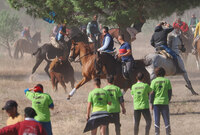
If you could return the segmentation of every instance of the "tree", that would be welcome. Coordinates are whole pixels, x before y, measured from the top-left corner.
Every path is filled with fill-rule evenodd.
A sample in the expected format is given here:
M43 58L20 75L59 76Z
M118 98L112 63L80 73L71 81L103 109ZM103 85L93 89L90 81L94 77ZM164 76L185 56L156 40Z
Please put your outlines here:
M0 14L0 45L6 48L8 51L9 56L12 58L10 46L10 43L15 40L17 36L16 32L18 32L22 29L22 25L19 21L19 18L18 17L14 15L10 15L7 11L1 11Z
M44 17L48 17L53 19L57 22L60 22L66 19L70 25L71 24L75 25L88 22L91 18L93 14L100 14L102 17L102 23L108 25L117 25L123 33L127 33L125 29L133 24L142 27L146 20L147 19L159 19L170 15L175 12L178 14L183 14L186 9L192 8L200 6L200 2L196 0L36 0L8 0L8 1L12 7L18 10L21 8L25 8L27 13L35 17L43 18ZM49 13L53 11L56 13L56 17L52 17Z

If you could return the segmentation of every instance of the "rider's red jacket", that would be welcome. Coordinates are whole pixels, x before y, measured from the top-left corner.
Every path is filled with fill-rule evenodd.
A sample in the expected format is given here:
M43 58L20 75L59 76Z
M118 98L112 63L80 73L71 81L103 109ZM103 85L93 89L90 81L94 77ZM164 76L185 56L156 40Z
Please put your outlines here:
M181 22L181 26L179 23L175 22L174 21L173 26L175 29L179 29L184 33L188 31L189 30L188 26L185 22Z

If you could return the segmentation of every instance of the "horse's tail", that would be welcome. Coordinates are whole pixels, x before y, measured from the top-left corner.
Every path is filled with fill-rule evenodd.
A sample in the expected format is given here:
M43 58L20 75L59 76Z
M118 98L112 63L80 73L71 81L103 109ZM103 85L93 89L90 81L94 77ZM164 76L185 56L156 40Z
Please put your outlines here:
M145 66L148 66L152 64L152 59L150 59L145 56L143 60L142 58L142 60Z
M36 54L40 54L41 52L41 48L39 48L36 50L37 51L32 54L34 57Z
M18 42L17 40L14 44L15 49L14 52L14 58L17 59L18 58L19 48Z

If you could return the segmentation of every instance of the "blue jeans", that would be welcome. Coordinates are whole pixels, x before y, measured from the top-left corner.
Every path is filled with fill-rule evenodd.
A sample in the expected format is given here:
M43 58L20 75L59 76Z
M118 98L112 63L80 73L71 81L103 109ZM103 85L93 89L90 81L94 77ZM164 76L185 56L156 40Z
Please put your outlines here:
M169 110L169 106L167 105L154 105L154 111L155 127L155 135L160 135L160 114L162 115L165 125L166 131L166 135L170 135L171 134L170 121Z
M174 58L172 59L177 59L177 56L175 52L170 48L164 45L159 45L160 48L162 48Z
M43 127L46 131L47 133L47 135L53 135L52 131L51 122L52 121L48 122L39 122Z

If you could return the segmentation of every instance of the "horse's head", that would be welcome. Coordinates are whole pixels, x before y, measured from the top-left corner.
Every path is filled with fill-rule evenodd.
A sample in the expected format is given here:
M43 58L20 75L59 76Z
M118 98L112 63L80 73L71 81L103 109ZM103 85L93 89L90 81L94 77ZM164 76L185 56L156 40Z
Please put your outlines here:
M33 39L33 41L41 43L41 32L36 32L32 39Z
M72 42L72 43L69 56L69 60L70 62L74 61L76 57L80 54L80 50L79 46L76 42L75 43L73 39Z

